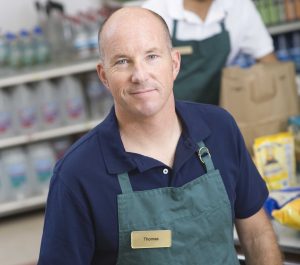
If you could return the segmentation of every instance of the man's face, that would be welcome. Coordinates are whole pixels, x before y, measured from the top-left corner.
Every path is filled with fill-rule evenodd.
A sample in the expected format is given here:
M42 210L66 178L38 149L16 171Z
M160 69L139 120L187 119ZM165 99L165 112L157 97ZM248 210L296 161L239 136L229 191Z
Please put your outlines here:
M104 60L103 64L98 66L98 73L102 81L108 88L114 97L116 110L134 117L148 117L156 114L165 106L173 100L173 82L177 75L179 69L180 57L178 53L170 49L162 26L159 20L150 16L125 20L121 23L110 26L108 31L104 35L102 43L102 48L104 52Z

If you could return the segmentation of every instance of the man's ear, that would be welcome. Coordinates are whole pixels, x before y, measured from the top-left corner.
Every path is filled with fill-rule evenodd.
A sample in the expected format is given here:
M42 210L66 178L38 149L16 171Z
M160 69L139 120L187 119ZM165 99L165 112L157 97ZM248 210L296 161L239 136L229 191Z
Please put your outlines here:
M98 65L97 63L97 73L99 78L105 87L109 90L110 90L109 87L108 80L107 82L106 74L104 68L103 63L99 63Z
M175 80L178 74L180 69L181 57L180 52L178 50L174 49L172 49L171 54L172 58L173 70L173 76L174 80Z

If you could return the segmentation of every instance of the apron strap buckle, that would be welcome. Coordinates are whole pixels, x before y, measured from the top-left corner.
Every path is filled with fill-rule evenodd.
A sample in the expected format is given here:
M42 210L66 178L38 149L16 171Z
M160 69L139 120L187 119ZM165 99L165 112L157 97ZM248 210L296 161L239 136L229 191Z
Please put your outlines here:
M203 146L199 149L198 154L199 158L202 163L205 164L204 160L203 162L203 157L207 155L210 157L211 157L211 155L207 147Z

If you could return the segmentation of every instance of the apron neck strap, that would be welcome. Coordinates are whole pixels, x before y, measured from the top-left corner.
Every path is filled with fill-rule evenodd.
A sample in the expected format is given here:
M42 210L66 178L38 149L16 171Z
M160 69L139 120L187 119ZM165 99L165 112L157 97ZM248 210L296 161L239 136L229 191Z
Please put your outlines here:
M129 177L127 172L124 172L126 173L118 174L118 179L121 189L122 193L124 194L128 193L132 193L133 192Z
M209 172L215 170L215 168L212 161L210 153L208 149L205 145L203 141L202 141L198 143L199 148L198 153L199 158L202 163L203 163L205 167L207 172Z
M173 27L172 38L176 39L177 28L178 20L173 20Z

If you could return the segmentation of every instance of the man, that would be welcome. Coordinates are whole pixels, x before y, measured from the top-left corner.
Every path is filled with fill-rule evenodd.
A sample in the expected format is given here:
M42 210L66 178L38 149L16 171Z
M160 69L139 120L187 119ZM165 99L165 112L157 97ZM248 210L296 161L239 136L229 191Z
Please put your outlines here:
M227 66L233 65L241 53L250 55L259 62L275 62L276 58L273 53L274 49L272 39L268 33L254 5L253 1L249 0L148 0L142 5L161 15L166 21L169 27L172 37L173 46L177 48L182 54L181 70L175 82L174 89L176 98L181 99L214 104L219 104L220 85L222 69Z
M231 116L223 110L213 106L191 103L175 102L172 87L180 67L180 53L172 49L167 27L157 14L143 8L124 8L117 11L106 21L100 33L101 62L97 67L98 74L103 83L111 92L114 98L114 107L104 121L76 143L56 166L49 191L40 256L38 264L86 265L91 264L147 265L168 264L224 264L231 265L238 264L233 243L233 223L234 221L249 264L281 264L280 255L272 228L262 208L268 193L265 185L247 153L240 133Z

